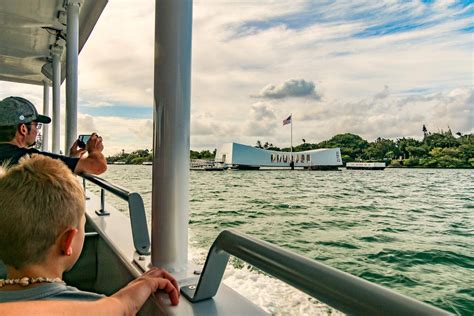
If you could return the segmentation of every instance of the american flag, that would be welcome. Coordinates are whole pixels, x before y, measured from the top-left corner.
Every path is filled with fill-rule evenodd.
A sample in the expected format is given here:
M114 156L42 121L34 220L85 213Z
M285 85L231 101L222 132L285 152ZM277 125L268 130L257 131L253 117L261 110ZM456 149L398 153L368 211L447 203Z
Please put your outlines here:
M288 116L284 121L283 119L283 126L291 123L292 121L292 115Z

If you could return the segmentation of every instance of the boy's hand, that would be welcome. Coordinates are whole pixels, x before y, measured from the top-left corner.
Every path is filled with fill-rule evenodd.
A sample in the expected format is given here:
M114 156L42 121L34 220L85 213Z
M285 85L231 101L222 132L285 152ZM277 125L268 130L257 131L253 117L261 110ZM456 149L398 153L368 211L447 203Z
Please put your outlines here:
M125 287L110 297L118 300L127 311L126 315L134 315L138 312L149 296L159 290L164 290L168 295L171 301L172 305L178 305L180 293L178 285L175 279L165 270L153 267L141 276L131 282Z

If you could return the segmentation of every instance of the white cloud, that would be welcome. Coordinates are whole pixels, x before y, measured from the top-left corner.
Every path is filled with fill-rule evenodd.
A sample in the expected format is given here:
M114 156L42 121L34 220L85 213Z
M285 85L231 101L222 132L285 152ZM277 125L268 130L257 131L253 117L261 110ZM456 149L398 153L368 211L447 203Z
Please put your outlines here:
M386 98L389 94L389 89L387 85L385 85L383 91L379 92L380 93L375 94L374 99L382 99Z
M251 108L253 116L254 119L258 121L268 119L266 120L276 119L275 115L273 111L268 105L264 103L259 102L254 104L253 104Z
M258 97L270 99L281 99L291 97L309 97L318 100L322 97L315 91L315 84L311 81L307 81L303 79L290 79L276 86L272 84L270 84L264 87L257 96Z
M123 149L128 152L139 149L152 149L153 129L153 122L149 119L129 119L117 117L100 116L98 117L94 117L94 123L96 127L95 131L103 137L104 145L104 154L109 155L114 154L119 152ZM92 131L90 129L82 129L88 127L79 125L79 131L83 130L85 134ZM79 122L87 116L81 114L79 117Z
M213 148L224 142L234 141L252 144L264 137L276 145L289 146L289 126L281 127L281 121L292 112L294 120L293 129L294 138L314 142L345 132L356 132L370 140L380 137L418 136L421 124L425 124L433 130L451 127L453 131L472 132L473 113L472 83L472 33L457 31L469 26L473 19L464 13L469 9L452 6L441 1L431 4L414 1L336 1L329 3L298 1L237 2L233 1L195 1L193 11L192 101L191 146L196 149ZM153 69L154 3L149 1L137 6L133 0L110 1L80 56L80 104L91 106L153 106ZM89 118L80 116L79 127L85 130L95 127L105 136L106 151L151 147L151 120L98 117ZM269 84L274 84L260 92L262 96L286 96L297 93L288 86L288 78L301 78L317 87L315 95L324 95L324 99L298 98L263 99L259 104L252 96ZM25 96L41 106L42 88L0 82L0 94ZM366 36L361 36L366 30L399 21L409 21L423 26L399 32ZM302 27L291 27L291 23L304 23ZM305 24L308 17L314 21ZM359 18L370 14L370 18Z

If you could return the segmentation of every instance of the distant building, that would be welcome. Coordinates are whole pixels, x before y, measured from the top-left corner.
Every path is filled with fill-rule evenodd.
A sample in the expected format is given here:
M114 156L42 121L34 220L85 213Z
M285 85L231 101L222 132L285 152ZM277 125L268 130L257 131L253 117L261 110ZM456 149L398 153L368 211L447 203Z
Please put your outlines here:
M318 149L292 153L288 152L274 151L257 148L251 146L235 143L228 143L220 146L216 152L215 161L223 163L228 166L238 167L244 169L257 169L261 167L289 168L292 160L296 168L321 169L334 169L342 165L342 161L341 157L340 148L336 148Z

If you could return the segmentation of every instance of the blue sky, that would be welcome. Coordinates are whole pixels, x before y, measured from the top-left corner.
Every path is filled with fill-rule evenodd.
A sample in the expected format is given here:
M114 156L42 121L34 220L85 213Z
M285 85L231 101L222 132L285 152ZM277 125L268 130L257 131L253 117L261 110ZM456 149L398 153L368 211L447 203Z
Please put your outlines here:
M135 106L130 106L126 104L115 104L112 106L105 106L99 107L83 105L79 105L79 112L93 116L114 116L127 118L131 118L146 119L152 117L153 113L153 109L151 105Z
M273 17L263 20L257 20L247 21L240 26L238 33L245 34L252 30L263 30L280 25L284 25L290 29L303 29L315 24L336 23L349 23L370 21L375 24L368 26L360 32L356 33L355 36L379 36L408 31L421 28L426 28L445 21L460 18L472 16L474 9L470 5L473 1L460 1L447 5L447 9L451 9L454 14L450 17L437 17L437 11L432 7L437 3L434 1L421 1L424 5L424 10L419 14L413 14L413 8L418 5L414 2L411 3L407 1L397 4L399 10L387 10L389 6L382 1L378 2L372 1L377 4L375 6L362 2L348 2L340 1L336 3L333 1L313 1L307 3L300 11ZM329 8L336 6L340 6L341 3L344 7L343 10L336 11L338 15L328 15Z
M423 124L434 131L451 127L454 131L473 132L473 55L474 5L468 1L238 1L194 0L191 145L193 149L212 149L222 143L232 141L255 145L256 140L267 141L279 146L289 146L289 130L280 123L289 113L293 113L293 138L316 142L344 132L358 133L370 141L380 136L390 138L407 136L421 137L420 129ZM131 0L109 2L80 57L79 128L81 133L94 129L104 135L107 151L113 153L122 149L151 148L152 137L153 25L153 0L138 6ZM41 104L41 88L17 87L9 83L0 83L1 90L6 94L24 95Z

